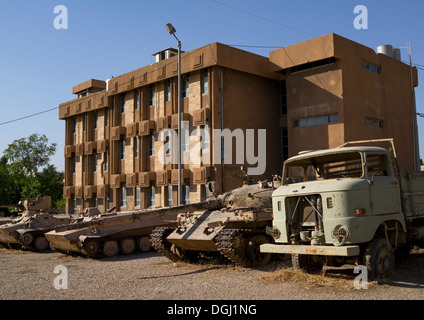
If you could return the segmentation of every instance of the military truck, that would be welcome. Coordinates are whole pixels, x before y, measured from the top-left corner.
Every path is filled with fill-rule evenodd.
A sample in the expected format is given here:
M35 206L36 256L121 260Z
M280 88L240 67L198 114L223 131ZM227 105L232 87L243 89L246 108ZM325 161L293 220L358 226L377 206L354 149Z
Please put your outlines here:
M396 253L406 253L414 245L422 246L424 239L424 172L407 172L401 175L392 138L384 140L391 143L391 152L383 147L363 146L370 142L379 142L383 140L359 141L333 149L317 151L306 151L285 161L282 176L282 185L272 194L273 216L272 226L266 232L273 237L274 243L262 244L259 251L266 253L290 254L294 268L301 268L309 271L319 269L325 265L339 266L353 263L367 266L368 277L374 279L390 275L393 270Z
M72 219L72 217L68 215L55 214L47 210L51 207L51 196L41 196L41 195L32 200L27 199L20 202L19 207L24 209L24 210L20 217L14 219L8 223L0 225L0 245L4 247L23 248L35 251L42 251L48 249L49 245L47 240L44 235L47 232L51 231L57 226L69 223Z

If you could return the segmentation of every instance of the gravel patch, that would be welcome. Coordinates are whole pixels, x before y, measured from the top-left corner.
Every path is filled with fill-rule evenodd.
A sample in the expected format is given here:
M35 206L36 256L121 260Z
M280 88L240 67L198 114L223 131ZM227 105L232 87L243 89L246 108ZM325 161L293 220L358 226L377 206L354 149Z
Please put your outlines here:
M420 256L413 257L407 262L398 264L394 277L378 282L368 283L368 289L354 289L354 280L357 275L353 273L353 268L329 269L323 274L308 275L294 272L281 262L276 262L264 269L254 269L235 267L230 265L174 263L156 252L142 253L110 258L94 259L77 256L70 256L52 251L41 253L26 251L0 249L0 300L420 300L424 298L424 276L422 272L424 258ZM67 275L67 289L56 289L64 285L64 269L58 265L66 267Z

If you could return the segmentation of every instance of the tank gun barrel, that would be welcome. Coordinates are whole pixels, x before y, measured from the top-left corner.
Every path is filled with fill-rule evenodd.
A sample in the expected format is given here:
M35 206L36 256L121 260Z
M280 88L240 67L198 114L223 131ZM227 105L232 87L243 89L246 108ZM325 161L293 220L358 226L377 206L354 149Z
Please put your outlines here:
M222 199L211 199L204 201L186 205L181 205L152 209L147 209L123 212L117 215L106 217L96 220L81 222L60 226L55 228L56 232L62 232L62 231L78 229L88 227L103 226L112 225L118 223L123 223L138 220L146 219L164 215L175 214L186 212L192 212L200 210L214 210L222 208Z

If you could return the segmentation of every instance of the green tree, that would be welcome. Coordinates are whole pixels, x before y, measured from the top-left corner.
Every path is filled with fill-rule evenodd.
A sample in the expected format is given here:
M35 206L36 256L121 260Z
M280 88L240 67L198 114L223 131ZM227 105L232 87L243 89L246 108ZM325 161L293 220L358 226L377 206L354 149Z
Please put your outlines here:
M3 202L2 191L9 203L18 203L19 200L35 198L38 194L49 195L52 197L52 205L54 209L63 202L62 198L63 180L64 174L57 171L54 165L49 164L50 158L55 153L57 145L56 143L49 144L47 136L34 133L28 137L19 139L12 142L4 152L4 156L0 161L0 202ZM3 191L1 184L4 180L6 186ZM44 167L40 173L38 170ZM4 175L2 170L3 163Z
M4 154L8 159L11 172L16 173L22 173L33 178L38 171L38 169L48 164L51 156L55 154L57 145L56 143L48 144L48 138L44 135L39 135L37 132L28 137L19 139L12 142L4 152Z

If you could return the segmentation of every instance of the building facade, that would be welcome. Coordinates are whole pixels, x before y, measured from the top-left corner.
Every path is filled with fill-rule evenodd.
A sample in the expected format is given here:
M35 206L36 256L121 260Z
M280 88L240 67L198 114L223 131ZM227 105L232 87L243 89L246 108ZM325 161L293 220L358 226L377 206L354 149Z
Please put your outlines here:
M301 43L271 51L268 58L218 43L214 43L182 54L181 64L182 82L182 114L183 194L185 204L207 199L210 195L209 182L216 182L216 191L221 192L230 190L241 185L246 176L240 169L242 165L254 172L253 179L272 179L272 174L279 174L284 160L302 150L335 147L347 141L387 137L394 138L402 169L411 170L414 165L413 103L411 94L417 83L416 70L395 59L376 53L371 49L334 34L330 34ZM78 98L59 105L59 118L66 122L65 151L65 182L66 212L79 212L87 207L96 206L102 211L114 208L119 211L165 206L177 204L178 167L175 156L175 137L178 133L177 58L171 48L156 54L156 63L105 81L89 80L74 87L73 92Z

